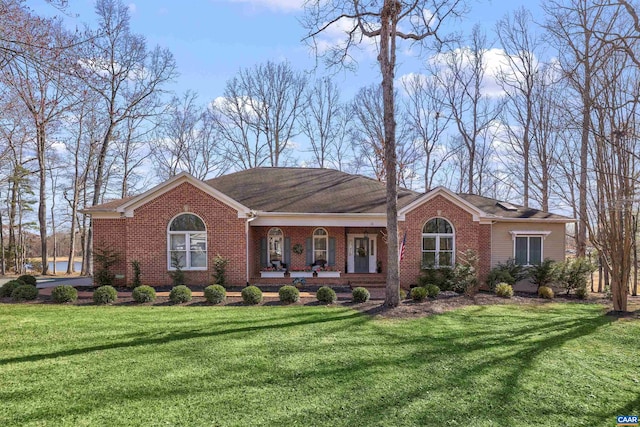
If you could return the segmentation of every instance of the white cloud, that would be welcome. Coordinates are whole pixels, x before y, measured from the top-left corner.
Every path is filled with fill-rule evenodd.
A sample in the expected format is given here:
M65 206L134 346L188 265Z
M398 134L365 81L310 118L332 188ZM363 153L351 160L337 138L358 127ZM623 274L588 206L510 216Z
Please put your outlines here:
M303 6L304 0L226 0L232 3L236 3L245 4L251 6L256 9L268 9L276 11L281 11L288 12L301 10Z
M498 81L498 77L502 75L511 80L515 81L524 78L509 66L509 60L508 56L503 49L493 48L483 51L483 57L485 71L482 83L482 92L485 96L492 97L499 97L505 94ZM463 68L469 66L473 57L473 53L469 47L465 47L456 49L452 51L437 54L430 58L429 62L439 67L444 68L449 61L454 57L458 59ZM535 57L533 57L534 64L538 62Z
M337 21L328 27L318 36L317 43L317 49L319 54L323 54L334 48L343 49L347 44L349 39L349 35L356 26L355 18L342 18ZM354 45L372 57L377 57L377 38L362 37L362 41ZM357 29L353 36L354 40L359 41L362 33ZM349 53L353 55L353 51Z

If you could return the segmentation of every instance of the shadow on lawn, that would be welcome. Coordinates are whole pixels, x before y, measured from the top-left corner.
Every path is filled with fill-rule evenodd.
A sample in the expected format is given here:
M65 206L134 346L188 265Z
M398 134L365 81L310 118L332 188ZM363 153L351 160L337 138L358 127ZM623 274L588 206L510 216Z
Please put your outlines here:
M25 362L31 362L83 354L98 351L168 343L175 341L209 337L221 336L239 333L254 332L271 329L282 329L306 325L327 323L352 319L360 323L368 321L370 317L355 311L345 309L336 311L329 314L307 313L293 314L283 317L256 319L234 322L241 324L246 323L252 326L228 327L230 323L223 323L228 329L202 331L201 329L197 330L176 332L162 332L162 336L156 338L150 337L147 333L143 338L138 334L133 334L131 340L81 348L77 348L48 353L43 353L4 359L0 359L0 366ZM282 323L272 323L266 324L261 322L274 320ZM296 318L303 318L302 320L290 321ZM288 321L282 324L283 320Z
M501 317L485 313L490 309L484 306L465 311L462 315L477 325L484 325L485 330L479 329L472 324L468 325L472 331L455 333L431 334L408 336L403 333L391 334L380 328L378 332L386 337L386 346L420 348L401 357L383 356L394 352L381 350L381 357L339 367L328 366L323 370L310 374L315 377L330 378L353 378L355 389L367 390L367 383L371 382L371 390L385 390L371 393L342 413L338 425L362 425L373 424L414 404L424 406L398 424L409 422L419 425L442 425L447 422L470 425L474 416L478 423L495 422L499 425L523 424L533 425L547 419L549 410L533 401L523 415L534 419L523 419L514 414L523 414L517 401L528 393L521 380L528 375L537 359L569 342L592 334L602 327L611 324L614 319L598 314L567 320L566 316L558 318L551 313L548 320L528 324L527 316L515 317L512 328L500 333L486 328ZM398 388L380 388L368 373L385 371L396 366L403 366L405 381L398 381ZM463 406L447 401L435 408L428 404L431 397L444 394L455 389ZM445 360L442 371L425 371L425 367L433 360ZM279 425L288 425L301 421L294 416L284 416L272 421ZM450 313L446 316L431 318L435 330L446 327L438 318L459 317L461 313ZM309 420L326 418L328 414L318 410L308 414ZM481 384L495 374L487 384L494 386L491 390L474 388L474 383ZM575 414L562 412L561 416L570 417ZM636 402L632 402L623 409L631 409ZM422 375L430 379L426 382L422 380ZM448 370L450 364L459 364ZM339 399L349 396L335 396Z

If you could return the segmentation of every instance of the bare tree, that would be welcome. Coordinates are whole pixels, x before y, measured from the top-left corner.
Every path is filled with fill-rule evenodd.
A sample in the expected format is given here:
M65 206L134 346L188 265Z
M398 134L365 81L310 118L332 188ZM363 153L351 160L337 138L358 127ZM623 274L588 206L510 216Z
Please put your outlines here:
M580 161L578 185L579 192L578 225L576 236L577 255L583 257L586 253L588 210L587 204L588 178L588 156L590 140L593 92L592 81L601 68L610 47L595 36L596 33L611 33L616 24L615 12L611 13L604 4L597 4L589 0L551 0L542 4L547 16L546 28L559 50L559 62L566 80L576 95L577 104L573 106L580 133L579 155Z
M399 270L397 208L397 180L395 106L394 78L396 69L397 41L403 39L418 42L424 42L430 38L437 38L442 24L448 18L460 14L463 2L459 0L406 1L390 0L373 1L363 4L357 0L350 1L334 0L308 0L305 4L306 13L303 25L309 30L307 38L317 50L317 41L323 32L339 23L346 24L345 39L341 44L331 47L326 53L325 57L329 65L345 64L351 59L350 55L354 45L361 43L365 37L378 42L378 61L381 73L381 83L383 95L386 184L386 201L388 260L385 305L392 307L399 305Z
M340 154L345 135L346 121L346 106L340 102L340 94L338 86L330 78L322 78L317 80L306 89L304 103L306 112L300 116L301 130L309 140L315 161L321 169L330 165L335 167L338 163L337 158Z
M174 57L169 50L158 47L148 51L144 37L132 33L129 26L130 17L128 7L120 0L97 0L96 5L96 12L98 16L98 29L90 38L92 42L83 47L78 74L86 84L100 99L104 116L104 132L100 139L96 155L96 167L92 205L97 205L104 190L103 185L108 173L107 167L111 160L107 158L117 128L131 118L155 115L160 102L161 87L176 76ZM89 231L89 249L91 245L92 235Z
M370 85L360 89L351 104L350 109L350 116L354 118L351 122L350 131L351 138L359 156L362 160L363 166L367 173L373 175L378 181L386 181L385 156L385 136L383 123L384 117L384 108L382 100L382 91L380 85ZM414 144L408 139L405 114L396 107L396 122L401 122L400 131L396 136L397 156L397 183L402 184L405 177L410 173L417 159L417 154Z
M454 150L449 150L442 138L451 121L451 114L444 101L444 88L431 76L411 74L401 81L406 95L404 106L407 116L407 126L410 137L421 147L424 157L424 190L428 191L433 188L436 177L447 160L454 154Z
M514 151L518 154L522 172L523 206L529 207L531 172L531 151L533 126L535 77L539 70L538 60L536 56L540 43L533 30L533 20L529 11L521 7L497 22L495 31L503 50L507 65L496 77L506 95L505 107L503 111L507 117L509 141Z
M157 165L157 172L161 178L166 179L181 171L185 171L200 179L220 175L227 170L224 153L224 148L212 115L209 110L197 104L197 96L195 92L188 91L180 98L176 97L172 99L166 112L160 121L156 134L156 144L153 148L153 155Z
M22 102L25 109L31 118L35 132L35 150L38 163L39 193L38 218L41 244L42 274L47 274L48 267L47 252L47 175L46 170L48 166L47 156L49 148L48 136L62 115L71 105L67 81L68 76L62 72L65 63L70 67L73 58L61 48L69 44L69 38L58 19L47 20L31 15L25 15L25 24L31 27L25 46L32 56L40 58L38 63L27 61L11 61L2 70L2 79L12 90Z
M306 79L302 73L294 71L288 62L276 63L270 61L251 68L240 70L237 76L227 82L223 97L216 100L213 105L213 118L222 136L228 143L228 158L237 167L244 169L265 165L274 166L283 166L292 138L298 134L298 118L304 108L304 92L306 85Z
M439 55L441 69L435 75L440 85L445 88L444 96L459 135L461 144L468 158L465 162L468 169L461 179L466 185L466 192L473 194L481 192L481 186L476 182L486 171L477 167L485 164L478 156L478 147L484 147L490 142L485 138L492 136L487 131L494 124L501 111L501 104L490 98L483 90L483 83L486 72L486 58L487 46L486 37L482 32L479 26L475 26L472 33L469 46L459 46L455 49ZM480 150L485 153L485 147Z

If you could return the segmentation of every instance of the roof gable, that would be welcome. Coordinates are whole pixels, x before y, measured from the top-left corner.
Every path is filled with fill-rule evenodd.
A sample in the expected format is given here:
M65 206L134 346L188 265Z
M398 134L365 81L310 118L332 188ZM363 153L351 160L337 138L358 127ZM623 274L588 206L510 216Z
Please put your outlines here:
M480 221L480 219L486 217L486 213L474 205L468 202L456 194L444 187L439 186L417 198L411 203L398 210L399 219L404 220L406 214L418 207L438 196L441 196L472 215L474 221Z
M247 207L216 189L197 179L186 172L183 172L139 195L110 202L91 208L86 209L87 213L96 212L116 212L126 217L132 217L135 209L162 195L176 188L183 183L188 183L199 189L209 195L234 209L238 212L238 217L245 217L251 211Z

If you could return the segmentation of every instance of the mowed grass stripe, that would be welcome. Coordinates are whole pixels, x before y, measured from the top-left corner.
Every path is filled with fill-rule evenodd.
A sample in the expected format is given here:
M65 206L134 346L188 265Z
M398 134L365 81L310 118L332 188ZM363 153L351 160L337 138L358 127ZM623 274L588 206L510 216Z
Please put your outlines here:
M35 305L0 305L0 425L208 425L465 425L484 426L509 425L613 425L615 415L640 411L640 368L637 356L640 346L640 321L608 318L599 305L551 304L540 306L474 306L427 318L398 320L374 318L343 307L110 307Z

